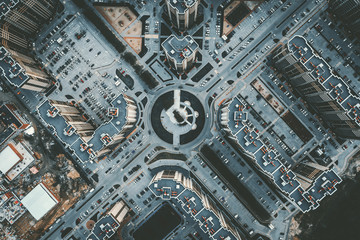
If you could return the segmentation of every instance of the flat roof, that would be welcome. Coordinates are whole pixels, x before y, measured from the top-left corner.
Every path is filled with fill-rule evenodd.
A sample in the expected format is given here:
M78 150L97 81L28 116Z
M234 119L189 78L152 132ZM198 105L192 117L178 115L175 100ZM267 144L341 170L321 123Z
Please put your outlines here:
M176 8L179 13L183 13L189 8L194 6L194 4L199 0L168 0L169 4L174 8Z
M221 211L220 209L216 209L217 212L215 212L210 208L205 207L204 198L192 189L185 187L182 182L172 178L163 177L159 179L154 179L149 186L149 188L155 195L160 197L164 200L175 199L182 205L183 210L199 224L200 229L211 237L213 234L222 230L223 236L222 234L223 239L229 239L227 240L237 239L236 235L238 231L234 232L230 231L222 225L221 219L225 215L218 215ZM189 178L188 179L193 181L191 185L197 184L194 179ZM206 202L211 201L211 198L207 198ZM201 190L202 194L207 195Z
M6 47L1 46L0 49L0 75L1 75L8 80L10 84L17 87L21 87L29 78L30 77L26 74L24 69L12 58L10 53L4 48Z
M11 108L15 107L13 106L15 105L7 104L2 104L4 105L0 106L0 121L7 125L8 126L13 124L14 125L18 128L21 128L23 124L18 118L15 113Z
M21 201L21 202L24 206L36 220L39 220L58 203L58 201L55 197L47 188L43 183L40 183L24 197Z
M329 97L337 101L339 105L343 108L344 112L360 127L360 98L356 95L353 92L349 85L343 79L332 73L332 69L330 65L320 56L316 55L312 47L310 46L305 38L299 35L295 35L288 43L287 47L296 59L300 62L306 67L308 72L324 87Z
M247 117L249 112L247 108L247 104L243 102L237 95L227 107L228 109L228 119L227 126L241 148L252 156L255 162L273 181L279 188L284 193L289 196L296 206L300 208L302 212L306 212L319 206L319 202L327 195L331 194L336 191L335 186L343 180L332 170L325 171L311 184L311 188L304 191L294 172L285 167L280 160L281 155L278 151L267 146L260 137L259 132L256 128L252 129L249 125ZM256 126L254 122L251 123Z
M21 142L20 142L15 145L16 150L21 157L21 161L16 164L8 171L6 175L7 179L11 181L14 179L19 175L35 160L31 153Z
M56 116L48 116L48 111L54 108L49 101L48 99L41 104L37 108L38 113L45 124L51 126L53 131L54 131L59 139L68 146L69 146L73 149L76 156L83 162L93 158L88 151L82 151L81 144L84 142L76 132L70 136L64 134L64 129L70 126L61 114L57 114ZM126 123L127 113L126 109L128 105L122 93L111 102L111 107L118 109L118 113L116 116L112 116L111 120L102 124L96 129L95 129L91 139L87 143L88 146L92 145L91 149L96 153L105 147L104 143L101 139L103 135L107 135L112 138L121 132Z
M108 239L115 234L116 230L119 226L119 225L115 219L110 215L106 215L96 222L92 231L88 237L85 239L90 240L99 240Z
M18 0L2 0L0 4L0 19L1 19L20 1Z
M177 63L181 63L184 59L192 55L193 52L197 50L199 46L195 40L190 36L188 35L181 39L178 38L174 35L170 35L162 44L163 48L171 58L175 59Z
M5 174L21 159L13 149L8 144L0 153L0 171L4 174Z

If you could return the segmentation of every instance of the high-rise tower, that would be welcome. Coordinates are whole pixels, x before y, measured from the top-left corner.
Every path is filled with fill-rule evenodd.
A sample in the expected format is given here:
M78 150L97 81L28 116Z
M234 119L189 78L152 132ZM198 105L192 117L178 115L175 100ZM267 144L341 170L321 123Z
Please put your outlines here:
M181 74L188 71L193 67L196 60L196 54L198 50L199 46L193 38L189 35L181 39L177 38L175 35L171 35L162 43L162 47L165 53L167 59L170 63L171 67L175 68L178 73Z
M197 19L198 15L198 8L200 1L198 0L166 0L166 5L168 10L169 16L171 20L173 25L180 31L185 31L193 26Z

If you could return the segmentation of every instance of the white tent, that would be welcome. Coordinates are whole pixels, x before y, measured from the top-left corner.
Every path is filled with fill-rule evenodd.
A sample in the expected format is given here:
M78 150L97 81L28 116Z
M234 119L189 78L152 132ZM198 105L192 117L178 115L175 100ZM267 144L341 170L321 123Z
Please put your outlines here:
M24 197L21 201L21 202L35 219L39 220L58 203L58 201L55 197L46 187L43 183L40 183Z

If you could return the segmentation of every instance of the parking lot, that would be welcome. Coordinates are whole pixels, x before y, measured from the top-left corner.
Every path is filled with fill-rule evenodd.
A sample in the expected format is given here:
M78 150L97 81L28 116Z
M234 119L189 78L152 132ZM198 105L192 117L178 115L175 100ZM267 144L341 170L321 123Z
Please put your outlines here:
M100 125L109 118L105 113L110 105L111 101L118 95L118 91L124 92L128 89L114 72L119 69L120 73L124 75L128 74L127 66L121 63L118 56L104 44L102 38L98 37L94 29L90 27L83 17L79 16L73 16L67 20L65 24L58 28L59 24L44 39L38 39L46 45L38 49L41 59L47 68L59 81L59 87L51 97L59 100L64 99L71 101L79 102L95 122Z
M149 70L159 83L158 87L150 89L140 81L137 74L124 57L105 38L102 34L81 12L71 1L66 1L66 11L41 32L34 45L35 52L43 66L55 78L57 87L45 95L21 90L18 96L33 109L48 98L79 104L98 127L109 119L106 111L121 92L134 98L139 107L139 126L107 157L97 163L77 161L95 186L77 205L64 216L44 238L58 237L65 227L71 227L75 237L86 237L89 233L84 223L96 214L101 214L116 201L123 199L131 207L135 214L123 232L125 236L135 229L164 201L148 188L156 170L181 167L200 180L208 194L216 200L216 204L239 225L239 229L252 236L263 234L274 239L282 239L288 230L289 220L296 209L288 200L279 196L263 175L239 154L238 148L230 144L219 124L221 120L218 109L221 104L237 96L249 104L249 120L256 128L263 142L277 150L280 162L290 168L301 160L322 161L327 164L336 162L329 156L341 156L342 161L357 143L348 141L340 145L334 139L284 81L267 63L269 54L280 43L286 43L293 34L304 34L314 48L356 91L360 92L358 65L359 51L356 41L346 37L338 25L334 26L326 15L315 11L327 9L319 6L325 1L265 1L238 24L234 22L234 15L227 20L239 25L228 36L231 41L222 38L224 31L224 13L222 7L230 1L201 1L200 5L205 19L188 31L201 46L197 66L183 79L166 67L160 42L167 37L166 28L172 33L171 24L162 20L164 1L128 1L139 13L137 21L142 20L141 30L133 31L134 24L126 17L127 26L122 27L120 33L113 33L125 46L126 38L136 37L145 41L148 52L139 57L128 44L125 51L134 54L136 62ZM190 89L204 104L204 111L200 113L208 127L208 132L199 133L199 144L176 147L157 138L150 121L151 106L164 87L163 92L181 88ZM252 198L252 203L271 217L271 225L262 223L234 193L231 185L206 164L199 151L203 145L209 145L221 164L236 182L241 184ZM170 204L182 217L181 223L172 239L205 239L209 236L204 233L205 222L195 220L184 210L182 202L170 200ZM277 113L251 84L256 78L285 110ZM313 135L304 141L283 119L286 113L290 113ZM154 158L160 153L166 156L182 153L184 160ZM203 217L213 217L211 213Z

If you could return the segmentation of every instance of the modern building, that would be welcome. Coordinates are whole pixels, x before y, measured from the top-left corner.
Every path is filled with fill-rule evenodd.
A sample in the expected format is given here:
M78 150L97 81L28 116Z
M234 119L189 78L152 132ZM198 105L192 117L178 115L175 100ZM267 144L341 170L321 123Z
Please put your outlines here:
M196 21L198 17L198 9L200 2L200 0L166 0L166 5L169 15L169 17L173 25L180 31L185 31L193 26Z
M304 190L307 190L313 183L322 173L327 171L329 170L328 168L313 162L306 162L302 163L299 163L291 169L296 174L297 178Z
M53 18L60 4L58 0L6 0L1 2L0 11L0 36L1 44L8 49L24 53L28 52L28 50L31 44L31 38L36 36L34 35L40 31L41 27L46 23Z
M311 46L307 43L306 39L301 36L295 36L285 45L278 47L274 53L273 58L274 64L288 79L292 87L302 95L307 102L322 118L325 123L339 136L345 138L351 138L360 139L360 101L359 97L353 94L353 92L345 81L333 73L333 71L326 61L315 53Z
M229 133L229 137L236 141L242 152L254 162L254 166L270 178L274 185L291 201L303 212L307 212L312 209L316 209L319 205L320 201L327 195L332 195L336 190L335 186L342 181L334 170L325 168L317 164L309 163L300 164L291 171L280 160L286 156L280 154L277 150L269 146L265 143L256 126L257 123L253 122L249 119L249 105L241 98L237 96L233 99L226 101L222 104L220 109L221 119L220 123L224 130Z
M64 130L64 134L70 136L75 132L79 135L79 136L84 142L88 142L92 137L94 133L95 128L84 116L83 112L79 110L80 108L73 105L69 102L53 100L48 100L52 107L48 112L48 116L53 117L57 115L62 116L68 125Z
M188 214L197 222L204 233L207 233L211 239L235 239L240 240L242 239L236 227L232 224L230 219L218 208L216 203L203 192L200 185L196 181L191 178L184 176L181 172L173 170L162 170L155 175L152 179L149 187L154 194L164 200L174 199L178 201L186 213Z
M101 124L100 126L95 126L91 123L86 115L84 115L81 106L68 102L53 100L48 100L42 103L37 109L39 114L45 125L50 127L61 141L72 150L78 159L83 162L104 156L112 151L119 144L123 141L130 130L134 128L138 118L138 112L136 103L132 98L124 94L121 94L115 98L107 112L110 120Z
M21 202L24 206L37 221L39 220L49 212L59 201L43 183L40 183L25 196L21 201Z
M8 181L12 181L14 179L19 175L35 160L33 156L31 151L25 145L20 142L16 144L14 142L10 142L7 146L0 151L0 171L5 177Z
M111 239L111 238L116 232L119 226L119 224L116 220L112 215L106 215L96 222L90 234L86 239L87 240L106 240Z
M119 228L126 218L131 210L122 199L119 202L115 203L115 204L110 210L107 214L107 215L98 220L94 225L89 236L85 239L90 240L105 240L109 239L115 234L117 229Z
M8 189L1 184L0 185L0 209L13 195L13 193Z
M17 133L25 129L29 126L29 120L28 120L22 116L18 110L15 105L7 103L0 106L0 146L1 146Z
M117 202L111 209L108 214L110 215L120 224L123 222L128 213L129 213L130 209L122 199L121 201Z
M0 124L3 124L7 126L12 125L16 128L19 129L26 129L29 125L29 120L22 115L18 109L14 104L7 103L0 106Z
M50 76L40 68L40 65L36 62L34 57L30 54L32 46L32 40L41 29L44 24L49 22L55 15L58 8L62 4L57 0L4 0L0 5L0 39L1 43L0 52L0 75L10 82L10 84L16 87L39 92L43 92L50 87L52 82Z
M198 51L199 46L195 40L190 36L188 35L181 39L177 38L175 35L171 35L162 43L162 47L165 53L166 57L169 62L171 67L173 68L180 74L187 72L193 67L196 61L196 55Z
M12 225L13 224L26 213L26 209L18 198L11 189L7 189L0 185L0 189L6 190L5 191L5 193L2 193L0 202L0 221L2 222L6 219L8 223Z
M347 25L350 30L354 33L359 35L360 33L360 17L359 19L360 11L360 0L330 0L329 3L329 8L332 13Z
M13 144L8 144L5 148L1 150L0 155L0 172L5 175L9 172L12 167L20 162L23 158L19 152L16 149Z
M7 81L13 86L20 88L39 92L43 92L47 89L52 85L52 81L50 76L45 72L41 69L40 65L36 62L34 58L29 55L24 54L13 50L8 50L2 46L0 48L0 77Z

